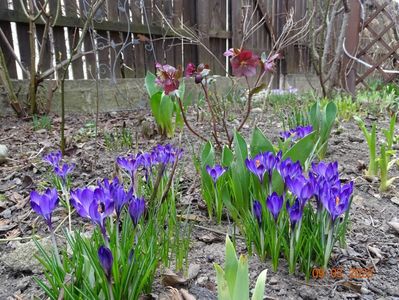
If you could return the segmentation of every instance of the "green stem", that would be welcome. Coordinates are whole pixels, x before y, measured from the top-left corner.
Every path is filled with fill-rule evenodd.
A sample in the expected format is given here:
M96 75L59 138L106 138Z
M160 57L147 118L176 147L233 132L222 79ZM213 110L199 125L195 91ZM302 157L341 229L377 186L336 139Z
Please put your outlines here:
M59 252L55 237L54 231L51 227L50 230L50 232L52 244L55 254L55 255L57 262L58 266L62 268L62 265L61 260L59 254Z
M215 182L214 187L215 203L216 215L218 223L219 224L221 223L222 211L221 206L219 202L219 199L217 189L217 185Z
M334 225L335 221L331 221L331 226L328 234L327 243L325 250L324 257L324 262L323 266L324 270L327 270L327 266L330 258L333 246Z
M291 233L290 241L290 245L289 262L289 273L292 274L295 272L295 254L295 230L293 229Z

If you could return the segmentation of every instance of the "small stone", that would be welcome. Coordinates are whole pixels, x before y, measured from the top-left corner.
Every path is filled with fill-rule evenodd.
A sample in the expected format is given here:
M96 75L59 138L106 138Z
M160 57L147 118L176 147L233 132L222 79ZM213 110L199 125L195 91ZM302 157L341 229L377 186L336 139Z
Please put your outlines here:
M396 204L399 205L399 197L393 197L389 200L392 200L390 201Z
M369 291L366 287L362 286L360 290L361 293L364 294L369 294L370 293L370 289Z
M269 283L271 285L276 285L279 281L277 277L274 276L270 278Z
M24 243L17 242L13 251L8 253L4 253L0 258L0 262L4 265L11 269L15 272L24 272L28 271L37 274L43 272L43 267L35 257L35 256L40 254L33 240L28 242ZM46 252L52 251L52 246L50 238L44 238L39 241Z
M396 260L398 259L396 259L392 257L393 258L389 258L387 262L388 264L393 265L399 265L399 262Z
M201 286L205 286L208 281L208 277L206 276L200 276L197 280L197 284Z
M261 113L264 111L260 108L254 108L250 111L253 113Z
M11 217L12 213L10 209L7 209L3 211L0 215L2 217L6 219L12 218Z
M308 300L316 300L318 297L317 293L315 293L314 289L311 287L305 285L299 288L299 294L303 299Z
M349 135L348 138L350 142L352 142L363 143L364 141L364 139L354 135Z
M0 164L4 163L5 162L6 162L8 155L8 150L6 145L0 144Z

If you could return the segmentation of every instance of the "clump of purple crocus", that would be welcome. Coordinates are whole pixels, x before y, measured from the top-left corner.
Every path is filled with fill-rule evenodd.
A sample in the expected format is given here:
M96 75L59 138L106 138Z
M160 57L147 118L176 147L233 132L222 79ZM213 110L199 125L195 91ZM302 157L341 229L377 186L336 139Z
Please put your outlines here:
M58 204L59 200L58 194L56 189L52 189L48 188L43 194L40 194L36 191L32 191L30 194L30 203L33 210L44 218L50 230L52 229L52 224L51 219L52 213Z
M290 138L291 138L291 141L296 141L303 138L313 132L313 128L310 124L309 126L299 126L294 129L292 129L288 131L280 133L280 136L284 141Z
M262 184L264 180L264 176L267 174L269 178L269 185L271 185L272 179L272 174L275 168L281 160L282 153L280 151L276 156L271 152L265 152L257 155L252 159L246 158L245 162L247 169L257 176L261 184Z
M207 173L209 174L215 186L219 177L223 175L227 170L227 168L225 168L220 165L216 165L213 167L212 167L208 165L207 164L206 169Z
M65 163L61 164L62 159L62 155L61 151L56 151L48 154L43 157L43 161L51 165L53 168L54 173L65 183L66 180L68 175L74 170L75 166L74 164L69 165Z

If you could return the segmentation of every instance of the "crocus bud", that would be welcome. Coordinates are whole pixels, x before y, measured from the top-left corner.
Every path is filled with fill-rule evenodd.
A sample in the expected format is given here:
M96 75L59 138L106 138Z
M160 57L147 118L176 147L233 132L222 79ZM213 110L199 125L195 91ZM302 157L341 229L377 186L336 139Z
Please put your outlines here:
M98 250L98 257L101 265L109 281L111 280L112 269L113 261L113 257L112 253L110 249L104 246L100 246L100 247Z

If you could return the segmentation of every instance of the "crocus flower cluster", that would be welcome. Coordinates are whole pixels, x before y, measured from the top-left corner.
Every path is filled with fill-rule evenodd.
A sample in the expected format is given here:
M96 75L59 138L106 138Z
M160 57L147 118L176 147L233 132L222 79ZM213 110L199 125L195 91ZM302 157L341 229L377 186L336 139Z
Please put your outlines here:
M99 226L104 236L106 236L105 220L115 212L118 219L124 206L129 206L128 211L135 227L137 226L139 219L143 215L145 208L145 203L144 199L135 197L131 189L128 191L125 190L123 185L116 177L111 183L106 179L99 183L97 187L93 188L88 187L71 191L71 203L81 217L90 219L95 224Z
M276 156L271 152L266 152L257 155L252 159L246 158L245 163L249 171L256 175L259 179L259 180L262 184L264 180L264 176L267 174L271 180L272 174L274 169L281 159L281 157L282 153L280 151Z
M257 245L258 252L261 257L265 258L267 252L271 255L273 262L273 269L277 268L281 242L285 232L284 225L288 221L290 225L289 246L290 244L289 261L290 273L294 272L296 260L294 253L301 234L301 228L304 222L304 213L314 213L312 199L316 201L317 209L314 217L305 219L306 220L313 220L314 224L305 223L308 231L313 229L318 232L321 245L318 249L323 249L324 254L321 260L326 268L334 243L334 237L338 223L339 217L346 213L350 206L350 202L353 192L353 182L342 184L339 177L338 162L327 163L325 162L313 163L309 172L304 172L299 162L294 162L289 158L283 159L281 153L264 152L257 154L253 159L247 158L245 162L248 171L256 175L254 179L261 183L254 186L253 196L259 199L252 202L252 214L258 226L260 236ZM278 178L274 178L278 173L281 178L283 185L279 195L274 189L273 183ZM253 232L254 228L248 227L249 232ZM270 227L276 232L271 235ZM281 220L281 215L289 217ZM247 226L253 226L251 221ZM282 214L284 208L286 213Z
M160 165L163 169L168 165L173 165L176 160L180 160L183 154L183 150L172 146L169 144L165 145L158 145L149 152L139 153L135 155L130 155L126 157L118 157L116 161L119 166L126 171L127 171L131 178L133 179L137 171L141 169L145 172L146 179L148 179L148 175L152 173L152 167Z
M43 162L44 161L52 166L55 174L62 179L63 182L65 182L68 174L69 174L74 170L75 166L76 165L69 165L65 163L61 163L62 159L62 155L61 151L55 151L57 152L52 152L47 155L46 154L43 158Z
M292 129L288 131L280 133L280 136L283 140L287 140L289 137L293 141L299 140L313 132L313 128L310 124L309 126L299 126L294 129Z
M245 162L249 171L256 175L260 183L264 183L265 175L268 174L269 188L272 180L272 175L275 170L279 173L284 183L284 192L281 197L270 189L266 201L266 206L276 221L284 201L290 217L293 228L297 222L301 219L304 207L309 200L314 197L318 205L318 209L324 208L329 214L332 220L334 221L349 208L349 203L353 190L353 183L342 185L339 178L337 162L329 163L320 162L319 164L312 164L312 168L307 177L303 172L299 162L294 162L289 158L283 160L281 156L281 152L275 155L271 152L265 152L257 155L252 159L247 158ZM260 224L261 222L261 211L257 200L253 205L254 215ZM287 192L289 192L293 201L287 201L285 198Z
M183 73L180 65L177 69L175 67L165 64L167 65L162 65L158 62L156 65L157 72L156 73L156 82L163 90L166 95L173 94L179 89L180 82L179 81L182 76Z
M273 89L269 92L273 95L281 96L290 95L294 95L298 93L298 89L293 87L289 87L288 89Z

